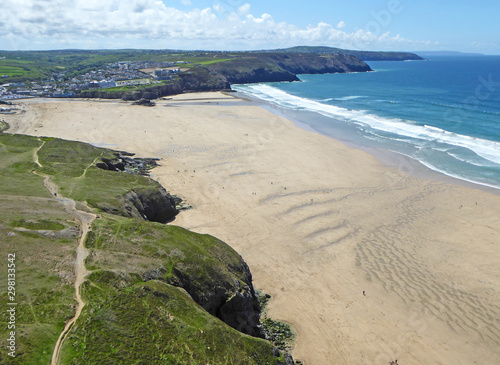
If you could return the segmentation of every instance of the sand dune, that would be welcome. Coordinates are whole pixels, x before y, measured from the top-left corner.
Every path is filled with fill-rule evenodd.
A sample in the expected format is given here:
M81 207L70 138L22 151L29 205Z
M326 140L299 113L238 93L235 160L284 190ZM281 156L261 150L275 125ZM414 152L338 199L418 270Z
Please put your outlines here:
M5 117L17 132L74 139L137 153L144 157L162 157L161 166L153 171L154 176L169 190L187 200L194 208L179 215L174 223L192 230L217 236L239 251L252 269L255 286L272 295L270 313L274 318L291 323L298 335L293 355L309 364L386 364L398 358L398 364L496 364L500 356L500 261L499 236L500 196L485 191L407 175L408 168L389 168L370 155L318 134L299 129L291 122L248 102L218 93L178 95L171 100L159 102L155 108L145 108L114 101L27 101L25 114Z

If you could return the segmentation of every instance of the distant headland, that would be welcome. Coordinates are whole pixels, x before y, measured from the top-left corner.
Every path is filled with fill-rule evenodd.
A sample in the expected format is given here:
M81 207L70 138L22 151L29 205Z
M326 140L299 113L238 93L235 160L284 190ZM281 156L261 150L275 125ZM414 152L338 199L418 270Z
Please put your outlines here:
M372 71L365 61L384 60L398 61L409 60L421 60L421 57L413 53L353 51L329 47L311 47L301 46L284 49L236 52L226 51L134 50L66 50L44 51L0 51L0 99L7 100L34 97L73 97L119 99L130 100L151 99L188 92L213 91L229 91L232 84L288 81L299 81L297 74L314 74L360 72Z

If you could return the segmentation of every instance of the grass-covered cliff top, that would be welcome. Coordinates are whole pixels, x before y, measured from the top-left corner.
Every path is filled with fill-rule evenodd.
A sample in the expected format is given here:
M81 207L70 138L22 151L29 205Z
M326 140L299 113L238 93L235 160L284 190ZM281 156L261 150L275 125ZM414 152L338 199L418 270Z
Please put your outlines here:
M211 236L195 234L181 228L129 217L122 212L124 197L132 191L153 191L159 189L158 183L143 176L96 168L96 162L117 157L115 152L77 142L0 133L0 256L5 259L8 254L15 254L16 276L16 358L7 358L6 341L1 346L0 364L50 364L54 346L65 324L75 313L75 254L81 232L79 220L67 203L74 200L78 211L92 211L98 214L84 243L90 251L85 263L90 273L80 290L86 306L63 343L59 364L284 364L284 358L270 342L241 333L224 322L220 318L237 328L243 322L242 330L249 330L248 318L255 314L255 297L248 268L240 256L226 244ZM6 340L9 334L7 312L0 313L0 336ZM7 281L0 281L0 301L8 304ZM44 175L57 189L57 196L49 192L44 183ZM107 214L114 207L118 215ZM240 298L236 304L232 298Z
M351 55L359 58L364 61L393 61L416 60L422 60L423 58L415 53L407 52L370 51L340 49L334 47L316 46L298 46L282 49L278 49L266 51L266 52L277 53L311 53L328 54Z

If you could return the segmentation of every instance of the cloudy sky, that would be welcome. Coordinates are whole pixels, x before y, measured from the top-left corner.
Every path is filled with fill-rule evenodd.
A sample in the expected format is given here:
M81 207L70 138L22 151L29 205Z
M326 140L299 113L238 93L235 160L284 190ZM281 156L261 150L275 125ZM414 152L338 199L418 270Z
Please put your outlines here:
M0 0L0 49L7 50L83 48L81 49L122 48L236 50L273 48L299 45L321 45L354 49L381 50L451 50L492 54L500 54L500 2L483 0L352 0L309 0L305 1L253 0Z

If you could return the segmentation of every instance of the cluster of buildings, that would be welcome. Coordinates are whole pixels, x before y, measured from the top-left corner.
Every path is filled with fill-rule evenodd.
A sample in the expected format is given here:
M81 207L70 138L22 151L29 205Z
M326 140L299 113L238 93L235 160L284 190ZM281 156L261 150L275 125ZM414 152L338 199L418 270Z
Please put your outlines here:
M70 71L63 71L54 73L50 79L38 82L12 83L0 85L0 100L10 100L31 97L73 97L83 90L109 88L130 85L134 85L156 83L163 81L172 80L174 76L180 73L179 69L176 62L144 62L124 61L109 64L105 67L101 69L89 71L83 74L77 75Z
M76 95L74 91L63 89L54 84L46 83L38 83L34 82L32 83L15 83L0 85L0 100L11 100L34 97L71 97Z

